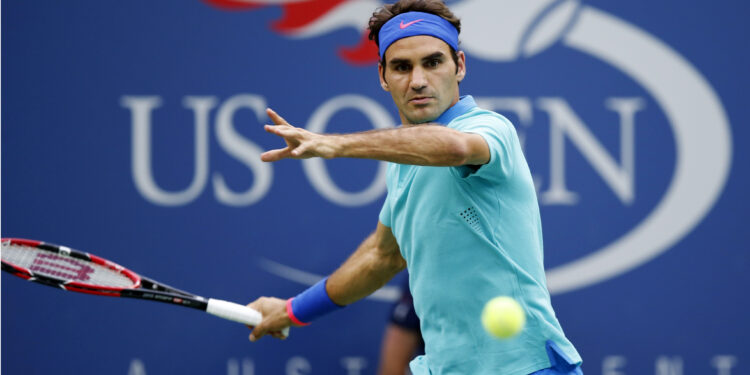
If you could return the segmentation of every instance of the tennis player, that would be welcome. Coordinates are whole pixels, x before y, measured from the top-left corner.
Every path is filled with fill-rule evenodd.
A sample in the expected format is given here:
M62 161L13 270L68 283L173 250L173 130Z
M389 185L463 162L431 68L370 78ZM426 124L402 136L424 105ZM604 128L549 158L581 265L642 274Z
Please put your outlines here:
M337 271L291 299L261 298L248 305L263 313L264 319L249 335L252 341L291 325L303 327L322 315L342 308L374 292L407 266L415 309L420 319L426 354L415 358L409 365L414 374L500 374L504 375L541 374L581 374L579 354L564 334L553 311L545 280L540 212L531 176L513 125L500 114L478 108L471 96L459 96L459 84L466 76L465 54L457 48L460 22L440 0L404 0L377 9L369 21L370 37L378 44L380 60L378 67L381 87L391 94L403 125L398 128L349 134L317 134L290 125L270 108L267 112L275 125L266 125L266 130L285 139L286 147L266 152L260 158L268 163L288 158L363 158L387 161L387 195L375 230ZM498 295L508 295L518 300L526 313L527 325L513 340L497 340L484 331L479 318L485 302Z

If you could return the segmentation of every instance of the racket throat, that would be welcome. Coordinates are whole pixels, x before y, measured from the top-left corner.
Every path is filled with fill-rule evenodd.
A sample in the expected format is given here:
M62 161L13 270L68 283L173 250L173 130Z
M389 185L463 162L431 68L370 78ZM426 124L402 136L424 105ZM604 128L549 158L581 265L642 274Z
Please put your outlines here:
M136 289L125 289L120 292L120 296L124 297L142 299L188 307L200 310L205 311L207 307L207 300L203 297L192 295L181 295L173 293L156 290Z

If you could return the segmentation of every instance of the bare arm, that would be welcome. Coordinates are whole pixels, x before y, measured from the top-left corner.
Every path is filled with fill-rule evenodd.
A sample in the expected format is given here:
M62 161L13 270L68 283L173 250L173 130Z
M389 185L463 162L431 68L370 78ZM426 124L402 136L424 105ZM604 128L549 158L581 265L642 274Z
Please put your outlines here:
M287 147L266 152L260 156L263 161L270 162L287 158L300 159L315 157L332 158L358 158L373 159L405 164L439 166L479 165L487 163L490 158L489 148L483 138L477 134L465 133L440 125L411 125L392 129L376 130L347 134L318 134L292 126L272 110L268 109L267 113L276 125L266 125L265 130L285 139Z
M330 297L336 304L347 305L365 297L379 289L406 267L406 263L401 254L395 238L392 233L391 229L379 222L374 233L369 236L347 260L344 264L337 269L328 279L327 290Z
M346 305L365 297L380 288L398 273L406 267L406 263L401 255L395 238L390 229L379 222L376 231L365 240L343 265L338 268L329 278L325 288L329 296L337 305ZM292 320L287 316L284 299L269 297L262 297L247 305L263 313L263 321L253 331L250 336L251 341L255 341L266 334L271 334L280 339L279 330L292 325Z

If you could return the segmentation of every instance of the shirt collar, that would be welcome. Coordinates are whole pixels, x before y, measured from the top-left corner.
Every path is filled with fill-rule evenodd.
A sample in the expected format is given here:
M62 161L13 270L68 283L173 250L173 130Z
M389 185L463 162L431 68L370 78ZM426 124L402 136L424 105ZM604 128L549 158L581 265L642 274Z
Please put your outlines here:
M471 95L461 96L459 101L440 115L434 122L446 125L456 118L468 112L477 106L472 96Z

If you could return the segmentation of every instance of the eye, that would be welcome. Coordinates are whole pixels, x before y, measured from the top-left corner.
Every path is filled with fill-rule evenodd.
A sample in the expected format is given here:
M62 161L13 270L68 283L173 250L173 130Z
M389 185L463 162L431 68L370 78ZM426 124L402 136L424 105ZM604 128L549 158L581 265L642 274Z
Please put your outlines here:
M408 71L410 67L409 66L408 64L402 64L404 63L395 65L394 70L396 70L398 72L404 72Z
M440 59L431 59L427 61L425 65L428 67L433 68L438 67L436 66L440 65L441 61Z

